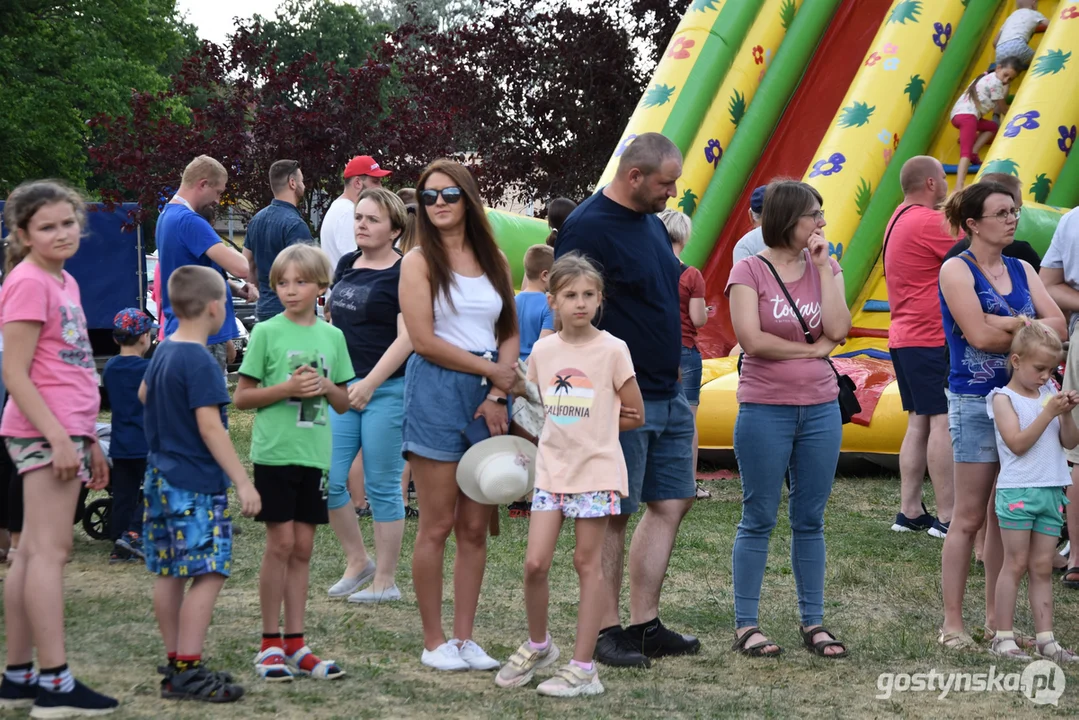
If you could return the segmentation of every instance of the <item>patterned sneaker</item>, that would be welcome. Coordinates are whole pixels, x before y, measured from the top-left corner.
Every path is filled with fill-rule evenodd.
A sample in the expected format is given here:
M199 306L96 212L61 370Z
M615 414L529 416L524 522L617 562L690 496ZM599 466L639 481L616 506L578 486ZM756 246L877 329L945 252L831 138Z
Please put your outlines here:
M104 715L114 712L119 704L117 700L92 690L75 679L73 690L69 692L53 692L46 690L39 691L30 713L30 718L63 718Z
M127 531L121 535L119 539L116 541L116 545L126 550L132 555L141 560L145 559L142 540L138 533Z
M560 654L559 648L549 639L547 648L540 650L536 650L531 647L530 641L526 640L519 647L501 669L495 679L496 685L503 688L520 687L528 684L534 676L535 671L553 664L558 658Z
M459 645L459 656L469 667L472 670L485 671L496 670L500 668L501 664L500 662L492 658L477 644L471 640L467 640L463 642L453 638L449 643Z
M604 693L604 688L598 677L598 673L595 667L589 672L571 663L559 669L554 676L540 684L537 688L537 694L553 697L572 697L598 695Z
M38 695L38 686L36 682L20 683L10 681L0 671L0 710L6 710L30 708L34 703Z

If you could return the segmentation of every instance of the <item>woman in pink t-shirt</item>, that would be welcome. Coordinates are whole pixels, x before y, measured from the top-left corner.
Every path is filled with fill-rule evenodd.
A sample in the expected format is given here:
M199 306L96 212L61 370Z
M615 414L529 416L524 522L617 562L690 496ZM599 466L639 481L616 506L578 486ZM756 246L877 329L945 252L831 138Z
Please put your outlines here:
M734 264L727 287L734 330L745 355L738 390L739 411L734 431L734 446L743 486L743 513L734 544L733 562L736 626L735 650L749 656L775 656L782 650L758 629L758 610L770 536L775 526L785 473L789 473L792 566L796 580L803 641L810 651L825 658L845 657L848 649L822 626L825 565L823 517L838 461L842 432L836 377L825 358L844 339L851 326L840 267L828 254L821 195L809 184L787 180L770 183L764 199L762 232L766 250Z
M569 252L551 268L548 297L562 329L536 342L529 359L528 379L537 384L544 399L546 417L540 437L525 566L525 600L530 634L495 677L499 687L522 687L530 681L536 670L553 664L561 654L548 633L549 571L564 518L575 521L574 565L580 578L577 632L572 661L536 688L539 694L562 697L601 694L604 690L592 660L603 617L605 595L601 558L609 517L620 513L620 498L628 494L628 472L618 434L644 425L644 404L626 343L591 324L602 302L603 278L587 258Z
M6 617L7 669L2 680L5 699L34 705L35 712L67 707L91 715L117 707L118 701L93 691L74 680L67 666L63 629L63 569L72 547L72 526L61 519L74 517L82 483L99 490L108 484L108 466L94 433L99 401L94 361L76 280L63 269L65 261L78 251L85 210L80 196L56 182L40 181L20 184L6 200L5 221L10 230L6 277L0 296L0 315L5 347L3 377L10 397L0 425L0 431L24 487L24 525L17 554L4 584ZM40 666L40 680L32 665L35 646Z

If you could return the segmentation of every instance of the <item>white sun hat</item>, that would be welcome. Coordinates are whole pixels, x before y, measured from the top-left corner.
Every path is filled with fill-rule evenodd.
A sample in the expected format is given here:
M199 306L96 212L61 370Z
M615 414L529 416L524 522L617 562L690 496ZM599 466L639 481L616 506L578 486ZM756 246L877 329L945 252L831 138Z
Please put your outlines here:
M489 505L503 505L515 501L528 494L534 486L537 447L523 438L510 435L491 437L476 444L468 449L458 464L456 476L459 487L472 501Z

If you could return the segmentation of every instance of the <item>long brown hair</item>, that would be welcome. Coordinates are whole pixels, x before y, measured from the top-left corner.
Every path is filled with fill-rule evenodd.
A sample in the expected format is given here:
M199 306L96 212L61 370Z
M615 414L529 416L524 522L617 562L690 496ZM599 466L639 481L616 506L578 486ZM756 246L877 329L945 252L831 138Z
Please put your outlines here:
M966 221L981 219L986 201L991 195L999 194L1014 199L1010 189L1001 184L990 182L979 182L952 193L948 198L943 207L943 212L954 234L958 236L962 233L971 233Z
M968 86L965 92L971 102L974 106L976 110L981 110L976 91L977 83L982 79L988 75L995 72L995 68L976 77ZM1012 57L1008 57L1001 60L997 65L999 67L1006 67L1011 69L1017 73L1021 71L1022 69L1019 59Z
M496 326L496 337L501 341L517 333L517 319L509 267L495 240L484 210L478 187L470 172L462 164L443 158L431 163L422 174L417 185L417 194L421 196L432 173L441 173L449 177L462 192L465 205L465 242L471 249L488 280L502 298L502 308ZM437 299L441 293L452 309L453 305L448 289L454 282L451 265L439 231L431 221L426 206L421 204L415 228L418 245L427 260L432 298Z

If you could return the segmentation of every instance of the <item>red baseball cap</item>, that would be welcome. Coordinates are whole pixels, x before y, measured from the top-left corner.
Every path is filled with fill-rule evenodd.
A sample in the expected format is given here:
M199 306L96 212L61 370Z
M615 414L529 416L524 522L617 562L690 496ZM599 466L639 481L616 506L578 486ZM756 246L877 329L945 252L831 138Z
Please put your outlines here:
M359 176L384 177L390 175L391 171L381 169L378 163L370 156L354 156L348 163L344 171L344 179L348 179L352 177Z

